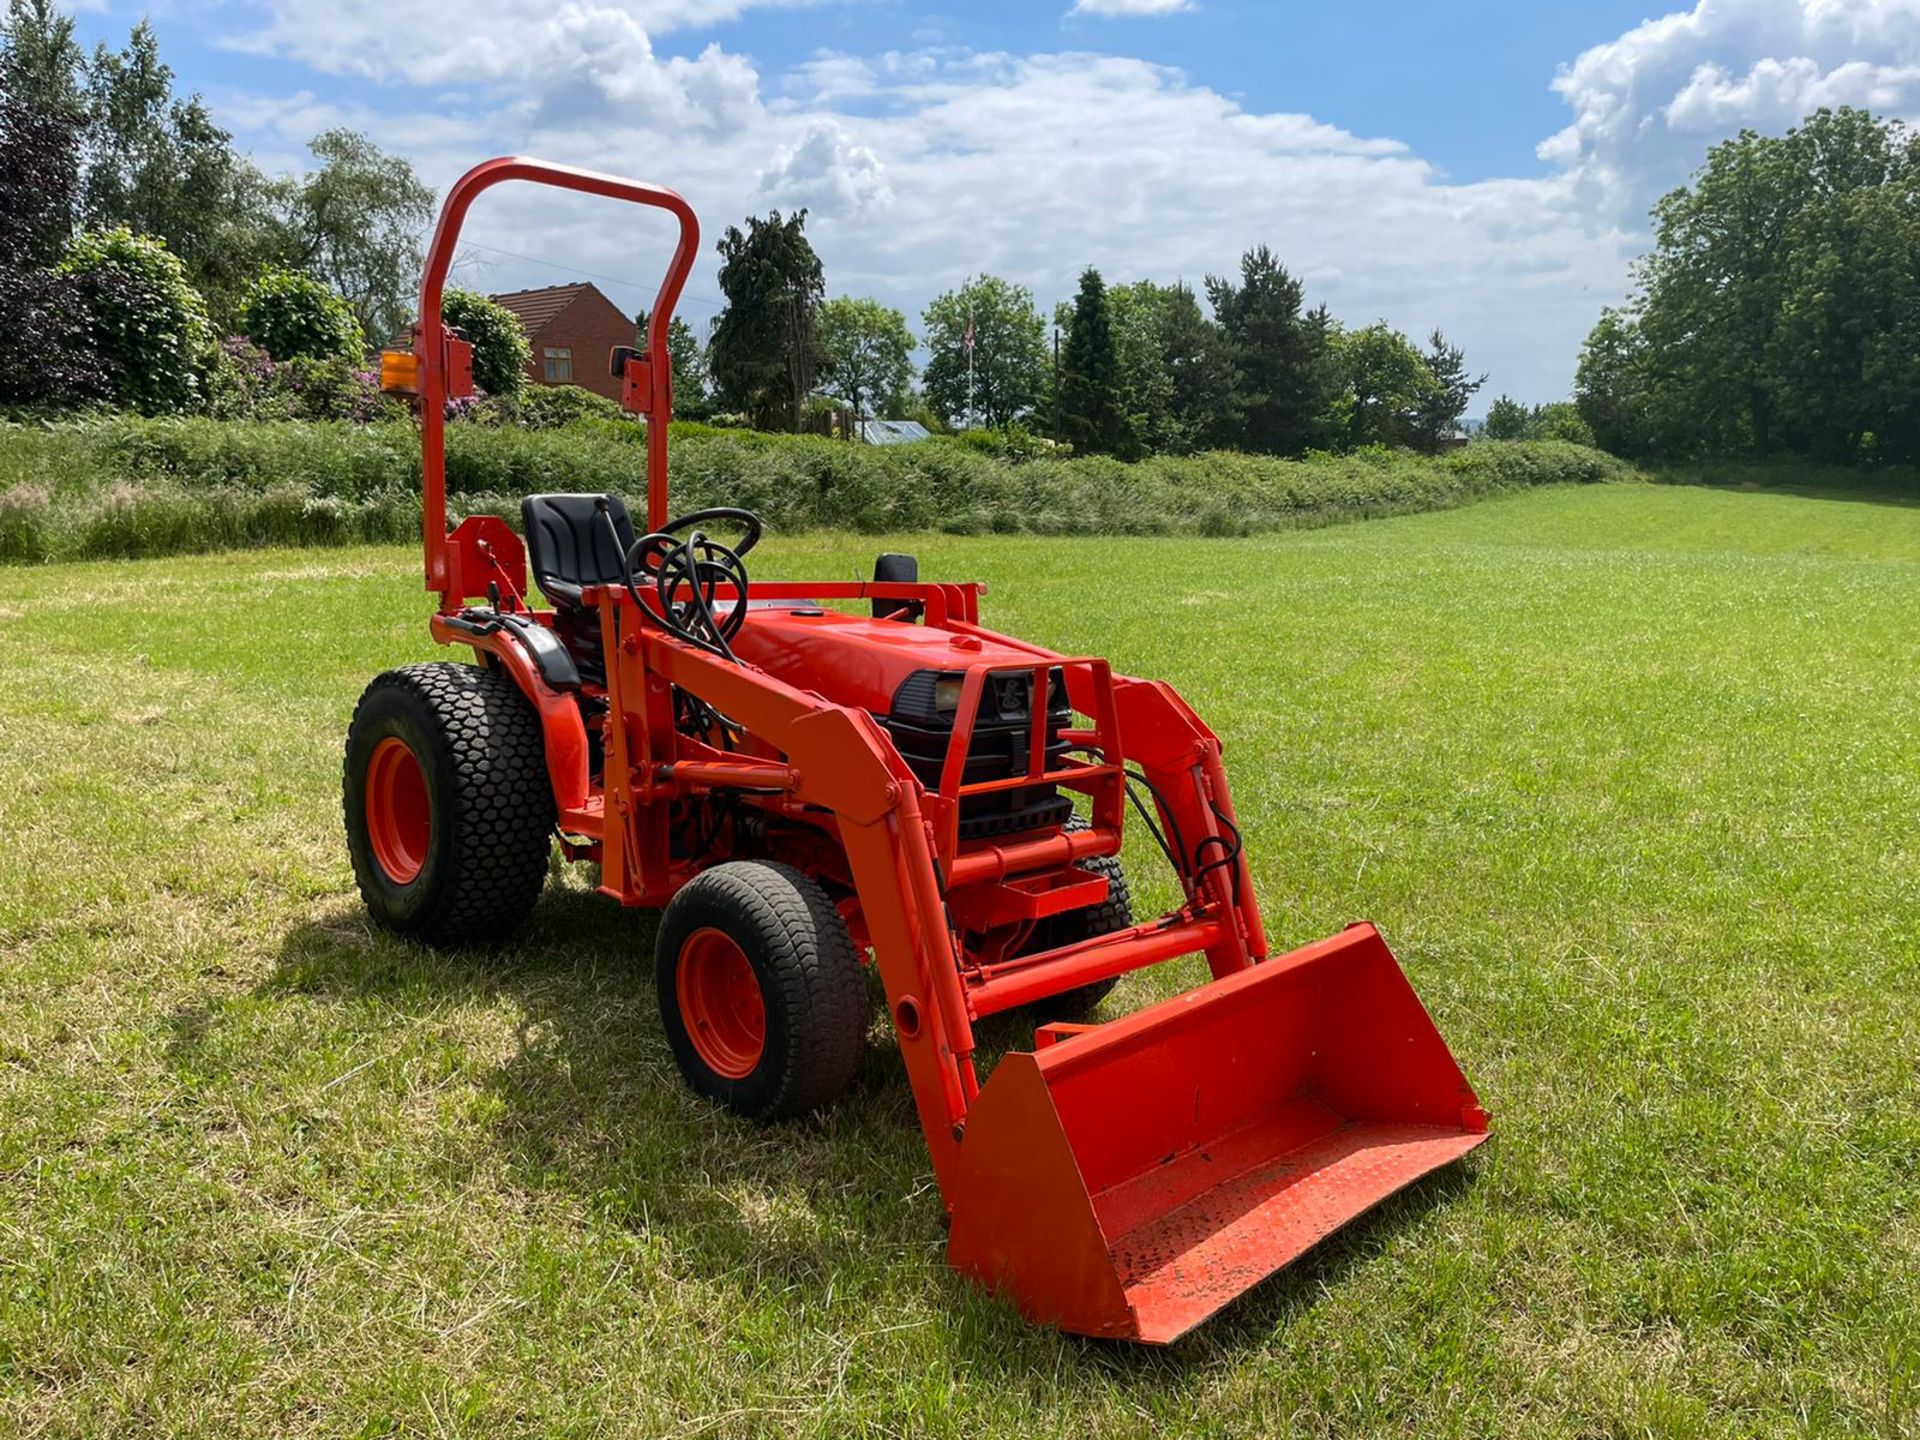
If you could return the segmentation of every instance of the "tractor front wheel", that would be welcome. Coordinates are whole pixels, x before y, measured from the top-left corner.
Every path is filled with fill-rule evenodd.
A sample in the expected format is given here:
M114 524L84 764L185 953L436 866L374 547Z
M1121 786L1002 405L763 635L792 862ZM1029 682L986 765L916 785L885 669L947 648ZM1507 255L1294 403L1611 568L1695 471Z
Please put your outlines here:
M379 675L364 693L349 728L344 757L343 806L351 858L360 893L374 918L393 930L437 944L498 938L518 926L532 909L545 884L555 815L538 713L506 673L474 665L439 662L410 665Z
M679 1068L694 1091L750 1119L771 1120L803 1114L835 1099L853 1078L863 1053L868 1014L865 978L845 922L817 881L786 865L733 861L703 871L677 893L664 911L656 943L656 978L665 1031Z

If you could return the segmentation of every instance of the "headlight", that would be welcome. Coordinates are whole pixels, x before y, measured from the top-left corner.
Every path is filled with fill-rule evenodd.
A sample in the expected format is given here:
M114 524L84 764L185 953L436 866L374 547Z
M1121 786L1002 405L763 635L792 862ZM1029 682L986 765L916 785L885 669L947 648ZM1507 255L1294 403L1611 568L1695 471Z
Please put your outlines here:
M957 675L942 677L936 680L934 687L934 707L937 714L954 714L957 710L963 685L963 678Z

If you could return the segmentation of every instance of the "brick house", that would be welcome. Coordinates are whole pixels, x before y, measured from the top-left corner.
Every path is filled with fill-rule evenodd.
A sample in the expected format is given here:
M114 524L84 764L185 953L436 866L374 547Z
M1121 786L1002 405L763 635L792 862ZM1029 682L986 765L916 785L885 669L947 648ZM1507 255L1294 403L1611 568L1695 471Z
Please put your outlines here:
M516 315L532 346L527 377L534 384L572 384L618 401L622 385L609 374L609 353L615 346L636 344L636 323L591 283L572 283L494 295L493 299Z

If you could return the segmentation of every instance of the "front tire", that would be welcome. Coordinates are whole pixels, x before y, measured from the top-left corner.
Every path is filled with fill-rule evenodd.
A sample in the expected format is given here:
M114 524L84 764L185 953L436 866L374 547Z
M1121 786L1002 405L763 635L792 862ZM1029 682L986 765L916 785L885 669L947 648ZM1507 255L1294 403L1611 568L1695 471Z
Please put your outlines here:
M656 979L665 1032L677 1063L692 1090L747 1118L768 1121L804 1114L834 1100L852 1082L864 1049L868 1011L865 978L846 923L817 882L790 866L762 862L729 862L706 870L682 887L664 911L656 943Z
M343 768L343 810L356 883L371 915L386 928L438 945L501 937L525 921L545 885L555 815L538 715L510 677L497 669L439 661L407 666L378 675L362 696L348 731Z

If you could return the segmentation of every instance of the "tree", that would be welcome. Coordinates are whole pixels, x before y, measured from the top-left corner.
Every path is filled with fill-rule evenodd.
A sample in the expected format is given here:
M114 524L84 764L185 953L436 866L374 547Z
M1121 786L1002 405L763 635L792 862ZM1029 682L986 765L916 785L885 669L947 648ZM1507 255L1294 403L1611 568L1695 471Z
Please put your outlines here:
M1594 434L1572 401L1559 401L1536 406L1531 414L1528 439L1549 440L1591 446L1595 444Z
M1437 327L1429 336L1428 348L1422 358L1430 381L1419 398L1412 421L1411 440L1415 447L1430 452L1438 452L1457 432L1459 423L1474 395L1484 384L1487 377L1484 373L1476 377L1469 374L1461 348L1449 343Z
M1162 289L1157 325L1163 367L1166 374L1169 402L1164 420L1151 420L1149 443L1153 449L1181 453L1224 441L1223 404L1236 382L1225 340L1218 326L1205 315L1191 286L1180 283Z
M147 414L192 410L205 401L205 380L213 355L213 331L202 299L189 282L183 263L158 238L138 236L122 228L78 236L55 273L72 278L84 308L88 346L104 365L117 401Z
M1482 437L1490 440L1515 441L1530 438L1534 416L1528 407L1503 393L1493 401L1481 429Z
M1652 443L1645 384L1646 347L1635 318L1610 306L1603 313L1582 347L1575 379L1575 405L1601 448L1620 456L1636 456L1648 453Z
M798 430L820 359L814 319L825 289L821 263L804 233L806 209L784 217L776 209L765 218L748 217L746 231L730 225L717 246L723 261L717 278L727 304L715 321L708 348L708 366L722 405L746 413L757 428Z
M1889 173L1880 183L1811 200L1795 220L1780 268L1780 313L1766 367L1775 399L1776 443L1830 462L1905 457L1920 451L1920 273L1920 182L1912 166Z
M80 185L80 140L84 119L77 81L81 59L70 19L56 13L47 0L12 0L0 36L0 324L7 341L0 349L0 403L73 405L107 398L112 390L109 373L87 342L90 327L80 280L49 272L71 239Z
M868 417L868 406L879 406L891 412L903 398L912 375L911 352L915 343L902 314L871 299L837 297L827 301L819 308L817 326L823 377L829 392L850 406L857 421Z
M88 298L130 310L139 300L128 285L111 275L93 275L85 279L38 269L0 266L0 324L5 324L6 344L0 347L0 403L67 407L109 400L116 393L118 370L93 351Z
M435 197L405 159L383 152L362 134L335 128L316 137L308 147L320 166L305 176L280 182L274 190L288 236L289 263L313 275L346 300L367 335L380 339L404 327L412 316L422 259L421 236L432 217Z
M1592 446L1596 444L1594 433L1575 402L1561 401L1528 407L1503 394L1493 402L1480 432L1481 439L1515 441L1550 440Z
M488 395L505 399L519 396L526 385L531 344L517 316L490 297L462 288L448 288L442 296L442 319L445 324L462 332L472 347L475 385Z
M364 357L367 339L347 302L313 277L275 267L262 272L248 288L240 309L241 330L274 360L282 362L295 358L358 360Z
M78 83L84 60L75 38L73 18L60 14L51 0L9 0L7 17L0 29L0 85L7 96L39 110L61 112L78 122L84 119L85 108Z
M1191 439L1181 434L1173 415L1175 392L1168 351L1168 309L1174 302L1174 289L1146 281L1107 287L1106 298L1117 362L1119 391L1125 408L1124 441L1118 452L1132 459L1142 453L1191 449Z
M10 96L0 97L0 267L44 268L59 256L70 236L77 181L77 130L55 112L41 111Z
M1027 287L984 275L935 298L923 313L923 335L930 356L923 377L923 390L934 409L949 422L972 423L975 418L1002 430L1031 412L1045 389L1048 361L1045 323ZM969 414L969 333L972 338L971 414Z
M1654 208L1655 248L1639 266L1639 291L1629 313L1641 353L1647 442L1676 453L1768 453L1782 447L1848 457L1872 429L1879 398L1902 404L1898 387L1862 404L1875 387L1867 374L1878 339L1902 327L1901 276L1913 273L1910 257L1881 268L1881 257L1910 252L1916 149L1905 128L1851 109L1817 112L1781 137L1763 137L1750 130L1712 148L1690 184L1665 196ZM1587 413L1604 445L1611 429ZM1890 197L1885 209L1871 198L1877 192Z
M73 37L73 21L52 11L49 0L14 0L0 37L0 267L44 267L55 261L71 236L79 197L81 136L85 117L77 82L81 56Z
M1340 385L1333 345L1336 327L1324 307L1302 314L1303 287L1264 245L1244 253L1238 281L1208 276L1206 288L1232 369L1232 383L1221 418L1226 437L1245 448L1274 454L1292 454L1329 443L1334 436L1330 411Z
M1420 352L1405 335L1381 321L1340 338L1338 352L1346 382L1344 443L1353 448L1369 445L1402 447L1414 444L1423 410L1429 401L1436 382Z
M1078 453L1111 454L1133 450L1105 284L1098 270L1090 267L1082 272L1065 345L1061 373L1060 413L1064 435Z
M173 71L160 59L156 34L145 19L135 26L124 49L116 53L101 43L87 68L83 221L90 230L123 229L161 239L224 314L247 279L279 247L259 172L232 150L229 133L215 124L198 94L181 101L172 94Z

